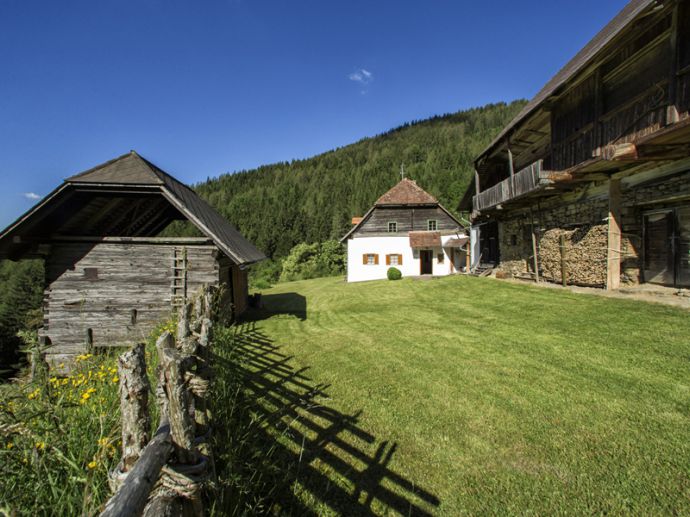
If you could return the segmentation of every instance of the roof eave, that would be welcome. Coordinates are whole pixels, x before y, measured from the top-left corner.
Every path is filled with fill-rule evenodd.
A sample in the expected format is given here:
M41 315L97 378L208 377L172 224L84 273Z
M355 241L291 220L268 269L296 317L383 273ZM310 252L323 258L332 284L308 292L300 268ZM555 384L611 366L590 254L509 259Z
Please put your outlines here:
M475 165L492 154L499 145L513 132L517 130L518 126L539 110L548 99L559 91L574 77L588 66L603 53L605 47L633 22L646 9L657 2L654 0L632 0L605 26L570 60L554 75L534 97L498 135L475 160ZM611 26L615 29L591 49L587 49L595 40ZM628 8L632 9L630 13L625 13ZM573 66L573 70L568 70L569 66ZM634 3L638 3L638 5L631 7ZM563 73L563 77L558 77ZM617 22L620 26L616 27Z

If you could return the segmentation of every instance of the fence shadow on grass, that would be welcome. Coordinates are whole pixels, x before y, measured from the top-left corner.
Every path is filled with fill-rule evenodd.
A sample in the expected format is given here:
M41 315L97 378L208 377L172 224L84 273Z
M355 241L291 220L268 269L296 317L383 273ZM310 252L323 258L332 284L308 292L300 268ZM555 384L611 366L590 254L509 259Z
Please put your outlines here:
M266 513L288 515L304 515L334 512L347 515L365 515L395 512L406 515L429 515L440 503L437 497L391 470L390 463L398 445L373 436L358 425L361 412L345 414L328 406L327 386L316 384L305 375L307 368L297 369L290 365L292 358L280 352L280 347L258 329L255 322L248 322L227 330L229 335L217 341L215 363L217 380L215 441L218 454L219 490L215 512L225 514Z

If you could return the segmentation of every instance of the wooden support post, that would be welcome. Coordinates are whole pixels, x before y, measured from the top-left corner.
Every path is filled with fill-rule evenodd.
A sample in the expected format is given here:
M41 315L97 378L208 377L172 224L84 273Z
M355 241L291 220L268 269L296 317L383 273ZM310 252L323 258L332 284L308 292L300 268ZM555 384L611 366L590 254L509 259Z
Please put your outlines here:
M138 344L131 350L121 355L118 359L118 367L122 434L122 472L128 472L136 462L150 438L150 432L151 424L148 406L148 397L150 386L146 372L145 349L145 344Z
M471 239L467 241L466 258L466 268L465 272L466 274L470 274L471 266Z
M621 256L621 179L609 179L609 202L608 225L607 267L607 282L606 286L607 290L614 290L620 288Z
M669 38L670 44L670 68L669 72L668 99L666 118L666 125L678 122L680 118L678 107L679 102L678 85L679 53L679 11L681 7L680 2L677 2L673 9L671 21L671 33Z
M512 151L508 147L508 157L509 167L510 179L511 197L515 196L515 175L513 158Z
M537 246L536 235L533 227L532 226L531 237L532 245L533 259L533 263L535 274L535 280L538 284L540 280L539 276L538 261L538 250Z
M560 246L561 264L561 268L562 286L565 287L567 286L567 274L566 251L566 239L565 234L561 233L560 238Z
M480 194L480 184L478 172L475 169L475 175L474 173L475 179L475 194L478 195Z
M85 332L85 341L87 349L87 353L93 353L94 349L93 335L93 331L92 328L87 328Z

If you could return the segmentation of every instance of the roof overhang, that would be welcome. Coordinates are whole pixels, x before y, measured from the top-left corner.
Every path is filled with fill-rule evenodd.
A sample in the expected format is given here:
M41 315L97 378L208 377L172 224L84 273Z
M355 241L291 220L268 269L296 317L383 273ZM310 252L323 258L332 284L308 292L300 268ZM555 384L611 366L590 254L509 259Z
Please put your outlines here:
M415 249L441 247L442 244L441 239L441 232L437 231L411 231L409 235L410 246Z

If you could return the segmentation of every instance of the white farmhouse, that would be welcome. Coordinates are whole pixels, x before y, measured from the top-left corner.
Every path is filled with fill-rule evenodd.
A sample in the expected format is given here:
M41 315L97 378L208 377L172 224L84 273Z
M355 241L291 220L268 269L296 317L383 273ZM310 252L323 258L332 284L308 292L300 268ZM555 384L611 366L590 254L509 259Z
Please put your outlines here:
M404 276L416 276L427 275L442 276L465 270L468 264L468 237L464 234L459 221L432 196L411 180L405 178L378 199L373 207L361 218L353 218L353 227L340 241L348 245L347 274L348 283L386 278L388 269L395 266Z

